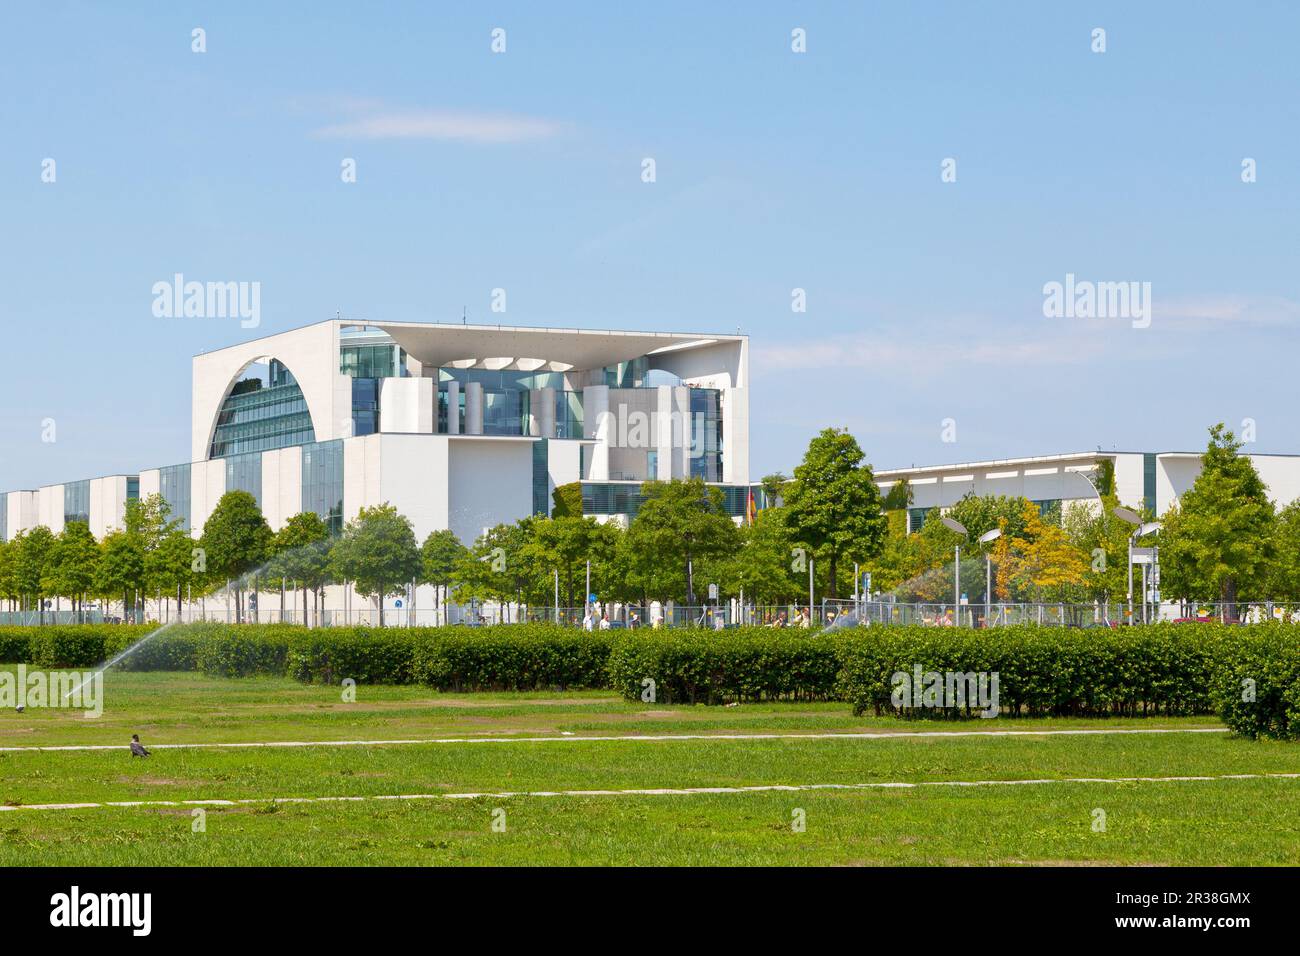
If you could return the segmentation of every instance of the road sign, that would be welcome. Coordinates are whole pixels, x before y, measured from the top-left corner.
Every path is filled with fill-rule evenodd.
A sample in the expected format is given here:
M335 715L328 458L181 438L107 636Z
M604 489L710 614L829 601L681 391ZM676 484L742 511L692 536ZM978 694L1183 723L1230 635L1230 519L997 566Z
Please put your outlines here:
M708 585L708 598L715 601L718 599L718 586L715 582Z

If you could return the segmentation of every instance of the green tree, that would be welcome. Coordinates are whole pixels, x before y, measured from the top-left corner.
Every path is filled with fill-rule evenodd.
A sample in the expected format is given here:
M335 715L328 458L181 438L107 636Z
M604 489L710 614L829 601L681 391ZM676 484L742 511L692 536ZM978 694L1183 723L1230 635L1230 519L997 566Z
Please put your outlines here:
M194 583L197 576L193 569L196 543L188 533L173 524L153 549L145 552L144 559L145 576L151 586L158 591L175 597L178 619L181 614L185 587Z
M421 556L410 521L388 503L368 508L362 508L356 518L349 522L331 550L330 563L333 574L339 579L353 582L358 593L375 599L378 605L380 627L384 622L383 600L385 596L404 593L407 584L418 579L421 573Z
M1300 499L1290 503L1279 512L1274 532L1273 561L1269 574L1268 593L1270 598L1288 601L1300 601Z
M99 555L99 548L86 522L72 521L67 523L51 547L42 575L43 590L47 593L68 598L75 612L81 608L85 596L93 587L95 571Z
M19 595L16 572L16 560L19 547L14 541L8 541L0 540L0 599L8 602L11 611L15 608Z
M759 513L753 524L742 525L739 531L740 546L738 551L723 562L722 583L729 593L741 594L759 604L777 604L799 599L807 583L793 571L793 540L787 521L787 509L783 507L767 508Z
M1185 599L1216 598L1224 603L1227 616L1236 616L1236 602L1242 597L1264 597L1274 542L1273 532L1276 515L1265 485L1249 458L1238 454L1242 443L1220 423L1210 428L1210 441L1201 459L1202 471L1178 504L1165 515L1159 538L1162 584L1169 593Z
M651 597L665 599L685 596L688 606L696 603L694 582L715 574L709 563L718 564L737 550L740 539L738 528L726 512L722 489L706 485L700 477L683 480L645 482L642 486L643 501L627 532L627 547L635 557L634 572Z
M39 525L17 538L20 542L16 562L16 574L19 593L26 601L29 608L43 609L43 584L46 566L50 559L55 545L55 536L47 526Z
M883 499L883 509L887 512L905 510L911 506L914 500L912 488L906 478L901 478L893 483Z
M268 558L273 535L262 514L255 498L248 492L236 490L224 494L205 523L200 541L207 573L218 581L224 580L234 582L237 620L242 621L245 586L244 577L261 566Z
M785 499L794 536L816 556L829 563L830 597L837 597L838 565L844 559L864 561L878 554L883 545L888 525L881 509L883 504L869 464L864 463L865 456L855 439L844 430L828 428L812 439L802 462L794 471L794 479L786 490Z
M302 593L303 622L307 623L309 615L309 596L314 594L319 602L321 589L329 582L329 565L330 537L328 527L316 512L308 511L292 515L274 536L271 545L272 557L267 569L283 582L285 587L297 587Z
M100 554L94 576L94 591L107 600L121 594L123 606L123 617L126 618L134 603L133 596L144 584L144 555L137 536L124 531L113 531L105 536L100 546Z
M581 483L576 481L555 487L552 493L554 505L551 516L556 517L582 518L583 512Z
M469 551L449 528L431 532L426 538L421 548L421 568L420 581L435 587L435 609L445 600L447 594L454 581L454 573L458 563L468 556Z

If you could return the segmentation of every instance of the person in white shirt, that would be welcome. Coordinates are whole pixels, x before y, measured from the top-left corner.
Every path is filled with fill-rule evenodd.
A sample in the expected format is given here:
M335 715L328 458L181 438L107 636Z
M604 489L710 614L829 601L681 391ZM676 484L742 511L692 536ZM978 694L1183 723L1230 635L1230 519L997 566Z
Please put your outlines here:
M592 631L594 622L592 612L589 605L586 609L583 621L583 629L588 632Z

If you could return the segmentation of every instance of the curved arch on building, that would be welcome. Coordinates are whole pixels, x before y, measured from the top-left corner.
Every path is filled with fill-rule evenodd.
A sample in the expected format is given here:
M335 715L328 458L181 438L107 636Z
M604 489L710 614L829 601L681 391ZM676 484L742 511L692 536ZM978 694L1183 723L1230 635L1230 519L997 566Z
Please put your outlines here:
M337 323L325 322L195 356L193 364L191 462L209 459L220 415L230 396L230 392L252 363L276 359L293 374L307 407L315 440L322 441L346 435L351 424L351 380L339 372Z
M245 453L267 451L290 446L313 443L316 436L306 398L294 374L287 364L271 354L250 359L230 378L211 425L206 458L211 459ZM258 380L245 377L248 370L259 364L268 366L269 381L255 388L239 389L241 382Z

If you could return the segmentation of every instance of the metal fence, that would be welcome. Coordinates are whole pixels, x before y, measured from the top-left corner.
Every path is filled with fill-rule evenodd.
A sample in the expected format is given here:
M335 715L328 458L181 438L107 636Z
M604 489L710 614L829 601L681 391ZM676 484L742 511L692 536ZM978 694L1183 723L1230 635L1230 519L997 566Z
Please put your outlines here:
M1125 603L1024 603L964 604L822 599L818 604L758 605L727 601L709 605L595 603L588 607L557 607L507 603L442 604L436 608L386 607L382 615L383 627L481 626L530 622L547 622L595 630L682 627L700 627L720 630L740 626L815 628L857 626L910 625L982 628L1022 624L1062 627L1114 627L1147 621L1210 622L1253 624L1271 621L1300 623L1300 603L1258 602L1187 604L1137 605L1130 610ZM77 611L52 609L0 613L0 625L26 625L92 623L282 623L320 627L381 625L381 614L374 606L321 610L275 604L265 595L259 607L247 607L241 614L223 600L137 604L124 613L119 609L88 608Z

